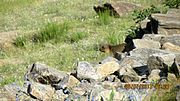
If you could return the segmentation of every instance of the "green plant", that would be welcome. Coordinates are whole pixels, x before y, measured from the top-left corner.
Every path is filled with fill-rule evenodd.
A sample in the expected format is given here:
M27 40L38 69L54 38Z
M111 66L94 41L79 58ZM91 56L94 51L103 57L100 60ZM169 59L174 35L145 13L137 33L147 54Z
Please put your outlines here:
M110 33L107 37L106 40L107 38L108 43L115 45L118 44L122 43L124 40L124 34L119 32L120 33L112 32L114 33Z
M153 13L160 13L161 12L159 8L158 8L153 5L151 5L151 7L146 9L140 10L134 10L134 13L133 11L132 16L134 17L134 21L135 19L137 24L138 23L143 20L147 17L151 15Z
M16 38L13 44L18 47L24 47L27 43L28 40L27 39L25 36L20 36Z
M112 90L109 97L109 101L115 101L113 100L114 98L115 92L113 91L115 90Z
M180 4L180 0L165 0L164 3L165 5L170 7L171 8L178 8Z
M60 24L54 23L48 23L45 27L40 30L39 33L34 35L33 40L33 41L38 42L46 42L50 40L54 40L54 42L61 42L65 40L66 36L67 33L69 28L67 23Z
M73 42L77 42L82 39L86 37L87 37L87 33L83 32L75 32L77 33L73 33L73 34L69 36L70 41L73 43Z
M99 20L101 24L106 25L110 23L111 19L110 15L110 11L108 10L104 12L100 12L99 15Z

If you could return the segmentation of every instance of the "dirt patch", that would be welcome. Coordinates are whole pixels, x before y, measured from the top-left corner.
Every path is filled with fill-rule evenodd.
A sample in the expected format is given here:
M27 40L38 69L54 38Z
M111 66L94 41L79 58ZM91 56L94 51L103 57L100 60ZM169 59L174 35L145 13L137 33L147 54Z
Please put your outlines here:
M8 32L1 32L0 35L0 49L6 49L11 47L12 45L13 40L15 39L18 34L19 31L10 31Z

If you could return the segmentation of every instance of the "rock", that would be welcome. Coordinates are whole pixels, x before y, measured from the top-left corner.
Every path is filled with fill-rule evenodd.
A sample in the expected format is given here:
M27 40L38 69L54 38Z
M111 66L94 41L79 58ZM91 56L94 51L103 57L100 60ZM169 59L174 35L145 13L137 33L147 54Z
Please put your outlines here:
M172 53L166 54L160 53L155 54L149 55L152 56L159 57L163 59L164 63L168 65L172 65L174 60L176 57L176 55Z
M160 27L162 27L166 29L180 29L180 16L175 16L164 14L152 14L152 16L153 18L158 20L159 22Z
M158 34L167 35L176 35L180 34L180 29L167 29L160 27L158 29Z
M168 69L168 65L164 63L164 61L162 57L154 55L153 55L151 56L150 56L147 62L148 67L150 72L154 69L160 69L162 71L162 75L166 77L167 75Z
M120 82L120 80L116 77L118 76L112 75L108 75L105 79L105 81L114 82Z
M79 80L74 77L75 76L70 75L68 79L67 86L68 87L72 88L73 87L79 84L80 83Z
M163 50L167 50L168 51L180 53L180 46L177 46L169 42L167 42L163 44L162 47Z
M160 43L156 41L144 39L134 39L133 42L135 47L138 48L150 48L155 49L153 48L158 49L160 48Z
M77 72L77 78L80 79L86 79L91 80L89 79L98 80L99 78L99 77L96 71L92 66L90 66L92 65L87 62L83 61L84 62L80 62L78 63Z
M174 16L179 16L180 14L180 9L174 9L172 8L168 10L167 15Z
M25 80L28 81L33 81L43 84L49 84L51 85L61 83L64 78L69 77L67 76L69 75L64 72L56 70L52 68L50 68L44 64L39 63L35 63L31 65L28 68L28 70L26 74L25 75Z
M102 78L107 76L113 73L119 69L119 65L116 59L114 58L112 58L108 57L108 58L102 61L101 64L100 64L96 66L97 71L98 75L99 73L101 78Z
M176 60L174 60L174 61L170 68L170 71L175 74L175 75L178 79L180 76L180 67Z
M172 35L162 35L158 34L154 35L150 34L145 34L143 37L143 39L147 39L150 40L159 41L161 44L165 44L163 43L169 42L175 45L180 46L180 35L176 34Z
M157 83L160 79L160 74L161 70L157 69L154 69L154 71L153 69L148 77L148 80L151 82L156 82Z
M52 96L53 97L55 91L56 90L49 85L46 85L34 82L31 82L31 84L29 84L27 91L30 95L32 98L45 101L51 100Z
M177 79L175 75L176 74L168 73L168 79L167 77L168 81L173 82L177 81Z
M100 12L105 12L109 10L110 11L110 15L112 16L119 17L128 13L129 12L134 11L132 10L140 8L136 5L131 3L123 2L113 2L109 3L106 3L102 5L94 6L94 9L98 15Z
M137 73L133 70L131 66L127 64L127 65L123 67L118 71L117 70L119 78L121 78L121 81L128 82L136 81L140 81L140 78Z

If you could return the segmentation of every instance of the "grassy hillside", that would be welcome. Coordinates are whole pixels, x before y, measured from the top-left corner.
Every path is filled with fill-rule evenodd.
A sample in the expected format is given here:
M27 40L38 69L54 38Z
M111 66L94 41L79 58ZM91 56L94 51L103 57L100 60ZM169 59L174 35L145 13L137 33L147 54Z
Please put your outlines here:
M98 0L33 0L4 0L0 2L0 32L5 32L9 33L18 32L17 38L13 41L9 47L4 48L0 47L0 76L3 80L0 82L0 86L16 81L20 84L26 70L26 66L35 62L39 62L44 63L59 70L69 71L73 69L76 65L78 61L88 61L93 63L97 63L109 55L97 51L97 46L102 43L106 43L117 44L123 42L129 28L135 24L131 15L131 14L118 18L113 18L106 15L106 14L99 18L93 9L93 6L98 4ZM129 2L133 2L140 5L143 5L143 7L147 7L153 4L157 4L158 0L129 0ZM48 35L44 37L45 33ZM102 2L106 2L105 0Z

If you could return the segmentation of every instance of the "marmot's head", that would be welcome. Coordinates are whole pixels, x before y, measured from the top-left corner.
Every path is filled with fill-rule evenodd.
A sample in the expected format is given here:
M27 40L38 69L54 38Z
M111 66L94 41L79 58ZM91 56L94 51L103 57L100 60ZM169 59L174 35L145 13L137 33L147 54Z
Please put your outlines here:
M104 45L100 46L99 51L107 53L110 53L111 51L111 46L106 44L107 45Z

